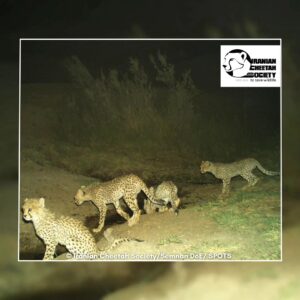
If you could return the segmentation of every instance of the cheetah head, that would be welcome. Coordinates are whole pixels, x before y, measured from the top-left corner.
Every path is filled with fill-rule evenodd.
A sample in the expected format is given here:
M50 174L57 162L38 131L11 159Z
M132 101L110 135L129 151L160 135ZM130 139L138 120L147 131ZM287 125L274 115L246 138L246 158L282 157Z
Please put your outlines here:
M224 69L228 72L231 71L243 68L245 63L245 61L250 60L250 58L248 54L244 51L240 50L234 50L236 51L231 51L225 56L223 64Z
M75 196L74 197L75 204L80 205L84 202L90 200L91 200L91 198L87 192L86 190L86 186L81 186L78 190Z
M228 74L234 77L242 77L246 75L250 69L251 63L251 59L248 53L244 51L239 49L235 49L226 54L224 58L223 67Z
M201 165L200 166L200 170L202 174L210 171L211 163L212 162L206 161L202 161Z
M31 221L37 219L45 208L45 199L43 198L38 198L40 199L34 198L26 198L22 207L23 217L24 220L27 221Z

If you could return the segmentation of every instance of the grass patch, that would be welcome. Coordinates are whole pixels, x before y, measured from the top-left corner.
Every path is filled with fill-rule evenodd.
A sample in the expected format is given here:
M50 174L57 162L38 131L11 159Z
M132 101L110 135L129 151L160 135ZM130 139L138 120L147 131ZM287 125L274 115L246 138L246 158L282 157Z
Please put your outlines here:
M240 248L239 255L243 255L245 259L280 259L280 217L279 202L280 196L279 191L267 189L266 191L261 190L255 191L234 192L225 202L208 203L197 209L203 214L209 215L217 224L223 228L224 232L229 233L231 232L242 237L241 241L235 241L236 246ZM201 249L206 245L204 244Z

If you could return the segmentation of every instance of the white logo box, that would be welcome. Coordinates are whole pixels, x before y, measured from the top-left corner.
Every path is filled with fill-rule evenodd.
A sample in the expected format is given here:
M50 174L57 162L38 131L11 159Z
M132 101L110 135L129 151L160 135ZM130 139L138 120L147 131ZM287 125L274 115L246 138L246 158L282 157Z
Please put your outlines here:
M220 54L220 86L223 87L281 87L281 45L221 45ZM230 64L234 69L238 67L242 69L245 65L240 64L245 55L239 60L237 51L233 51L236 53L229 53L233 50L241 50L249 54L251 61L250 69L248 75L254 77L234 77L234 75L230 75L225 69L223 65ZM276 70L269 70L274 68L275 65ZM237 60L235 60L235 55L237 55ZM273 63L275 59L277 63ZM225 56L228 55L225 61Z

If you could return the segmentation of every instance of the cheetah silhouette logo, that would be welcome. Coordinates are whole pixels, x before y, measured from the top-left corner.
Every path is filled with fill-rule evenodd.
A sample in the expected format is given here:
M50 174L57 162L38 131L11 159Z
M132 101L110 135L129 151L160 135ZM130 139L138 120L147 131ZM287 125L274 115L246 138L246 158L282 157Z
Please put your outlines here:
M223 66L225 70L230 76L235 77L245 77L249 71L251 66L251 59L248 53L242 50L238 49L234 49L226 54L224 58L224 61Z

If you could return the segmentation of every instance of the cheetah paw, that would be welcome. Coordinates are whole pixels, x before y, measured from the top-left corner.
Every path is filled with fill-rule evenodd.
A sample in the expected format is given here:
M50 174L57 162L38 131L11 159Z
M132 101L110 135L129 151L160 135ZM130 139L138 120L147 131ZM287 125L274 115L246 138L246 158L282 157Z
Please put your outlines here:
M137 222L135 218L133 220L132 218L128 220L128 226L130 227L134 226Z

